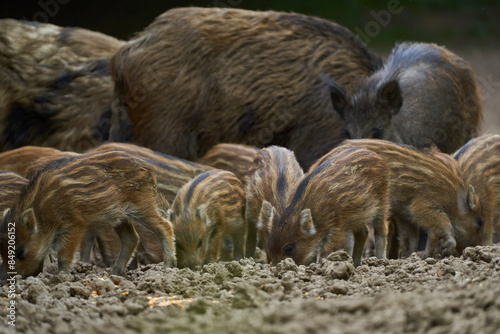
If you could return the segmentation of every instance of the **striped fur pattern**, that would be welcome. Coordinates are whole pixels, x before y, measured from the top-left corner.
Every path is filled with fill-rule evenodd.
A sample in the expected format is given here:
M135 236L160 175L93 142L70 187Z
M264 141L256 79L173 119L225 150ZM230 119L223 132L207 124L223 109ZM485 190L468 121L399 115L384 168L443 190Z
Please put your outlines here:
M7 151L0 153L0 169L12 171L24 177L29 178L34 174L39 167L44 165L49 162L68 156L77 155L77 153L66 151L61 151L55 148L34 146L23 146L23 147ZM43 161L47 158L46 162Z
M428 232L428 238L424 256L450 255L457 252L461 253L465 247L478 245L482 244L483 223L480 207L473 187L464 183L460 176L457 163L448 155L430 150L424 151L382 140L370 139L348 140L315 163L312 168L318 166L324 161L349 148L358 147L368 149L382 156L387 162L391 170L390 187L391 213L391 219L395 224L399 234L402 256L407 256L416 251L418 244L418 228L422 227Z
M95 153L109 151L113 151L124 152L142 160L143 164L153 171L157 180L157 189L169 203L172 203L179 189L198 175L214 168L153 151L147 148L127 143L106 143L88 151L88 153ZM82 244L81 255L82 261L89 262L91 257L91 250L94 236L98 245L104 264L111 266L119 254L120 248L120 241L115 232L111 229L102 229L96 236L89 235L87 241ZM163 257L163 252L160 244L158 240L148 229L139 226L135 228L140 237L137 253L138 262L142 264L155 263L162 261ZM28 168L27 175L32 176L41 168L46 165L59 159L57 155L43 157L39 159ZM78 155L77 153L67 152L61 152L70 155Z
M484 244L491 244L494 242L500 242L500 135L492 134L485 134L470 141L455 153L454 156L458 163L462 177L467 184L472 184L476 191L485 219L485 233L483 239Z
M474 74L468 63L457 55L435 44L419 43L401 43L394 47L385 65L360 84L359 89L346 100L343 93L333 99L336 110L341 110L346 122L346 128L351 138L379 138L420 148L436 146L443 152L451 154L470 139L478 135L482 118L481 98Z
M263 149L256 155L250 168L245 182L246 204L246 217L248 225L247 250L247 256L251 257L254 256L256 244L268 255L267 242L271 222L270 215L270 207L274 207L274 209L278 215L282 214L289 201L299 180L304 174L302 169L297 161L293 152L285 148L277 146L272 146Z
M292 149L301 165L307 166L327 152L344 138L344 124L333 109L330 97L331 78L351 93L362 78L367 77L382 65L381 59L375 55L349 30L335 23L320 18L293 13L266 11L261 12L229 8L204 8L189 7L171 9L158 17L153 23L116 53L112 60L112 69L115 86L111 141L133 141L156 150L194 161L203 156L210 148L219 143L241 143L261 147L279 145Z
M383 158L372 152L364 149L352 148L330 158L302 177L288 205L282 214L274 216L268 240L268 247L271 261L275 263L289 256L298 264L308 264L316 261L341 248L348 233L352 233L354 237L353 259L356 266L361 265L361 258L368 232L367 225L373 225L376 233L378 257L385 258L389 201L389 167Z
M22 190L27 184L28 180L21 176L13 172L7 171L0 171L0 214L3 214L5 210L13 207ZM0 265L0 281L7 279L7 269L6 265L8 260L7 257L7 246L2 246L7 244L8 240L7 231L8 225L6 227L2 222L0 225L0 254L3 261Z
M0 83L0 151L12 149L28 145L47 146L65 150L81 152L108 139L111 122L111 105L113 94L113 83L108 67L111 57L124 43L114 38L100 33L78 28L64 28L49 24L3 19L0 23L0 71L2 79Z
M202 157L197 161L198 163L210 166L219 169L227 170L233 172L243 184L249 169L253 162L254 158L259 151L258 147L239 144L218 144L213 147Z
M74 252L86 236L101 229L114 229L121 240L121 251L111 271L115 274L122 275L138 243L138 237L134 225L141 224L152 231L161 242L165 266L173 266L176 262L173 230L171 224L161 215L168 207L156 189L156 179L152 171L140 160L122 152L110 151L63 158L48 165L36 173L23 190L15 206L4 218L3 224L12 221L16 223L16 270L24 277L38 274L43 268L43 260L52 247L58 251L58 270L69 271Z
M422 148L436 146L443 152L451 154L472 138L478 135L482 118L482 108L479 88L472 70L466 61L448 50L435 44L421 43L401 43L394 47L385 65L360 84L358 90L346 100L344 92L332 95L336 110L341 112L346 122L346 127L350 138L378 138Z
M238 260L244 257L247 227L244 216L245 206L244 188L241 182L232 172L220 170L213 170L201 174L181 188L168 212L168 219L173 224L176 241L178 264L180 268L187 267L191 268L218 260L224 236L230 236L233 242L234 258Z

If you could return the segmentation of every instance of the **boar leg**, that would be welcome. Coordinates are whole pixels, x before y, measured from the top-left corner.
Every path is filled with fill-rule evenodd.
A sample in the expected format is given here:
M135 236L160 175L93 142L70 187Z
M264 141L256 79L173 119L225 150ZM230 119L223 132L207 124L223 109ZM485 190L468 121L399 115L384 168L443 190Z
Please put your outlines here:
M500 242L500 213L497 213L495 212L493 220L493 227L494 225L493 232L493 240L492 238L493 243L496 243Z
M221 261L233 261L234 259L233 241L231 236L224 236L222 243L220 254L220 257Z
M243 218L241 221L237 223L233 226L241 226L241 228L233 229L235 230L231 231L231 235L233 243L233 252L234 260L238 261L239 260L245 257L245 248L247 236L247 227L245 226L245 222Z
M90 263L90 257L92 249L94 244L95 238L95 234L92 232L88 231L87 234L86 232L80 246L80 260L83 262Z
M388 231L387 246L388 258L391 259L398 259L399 257L399 244L397 227L393 217L390 218Z
M364 248L368 234L368 229L365 224L361 229L354 231L353 230L354 241L354 245L352 255L353 260L355 267L357 267L361 265L361 261Z
M413 224L409 221L405 219L398 219L397 221L398 223L399 243L401 255L402 258L408 258L412 253L417 252L418 248L418 238L419 232L418 227Z
M73 257L78 247L81 243L82 239L84 235L84 231L83 227L86 224L82 222L75 222L72 227L71 230L66 233L63 238L63 242L58 252L58 271L61 272L62 271L68 273L72 262L73 262Z
M256 219L249 214L247 214L247 234L246 247L245 256L248 257L254 257L255 255L256 248L257 244L257 233L258 233L256 225ZM260 242L266 243L265 242L267 241L260 240Z
M119 254L117 259L112 269L112 274L122 276L124 275L126 266L130 259L137 246L139 239L138 235L133 226L128 220L125 220L120 223L114 228L117 234L120 239L121 245Z
M209 239L208 251L206 255L205 261L205 265L207 263L215 262L219 260L220 249L222 245L223 231L219 228L222 224L219 222L215 222L214 226L216 227L216 231L215 229L211 234L210 241Z
M175 253L174 236L173 229L172 225L155 210L156 209L151 208L151 210L144 210L140 213L137 213L136 217L138 216L142 218L136 222L142 224L145 228L150 230L154 234L155 234L159 241L162 249L163 255L163 259L165 268L168 268L177 266L177 261Z
M384 215L376 215L372 222L375 244L375 256L379 259L387 259L387 243L388 227L388 223Z
M354 245L355 242L354 239L353 231L349 230L345 232L343 244L344 243L343 247L346 252L351 256L353 255ZM320 262L318 261L317 261L318 263Z

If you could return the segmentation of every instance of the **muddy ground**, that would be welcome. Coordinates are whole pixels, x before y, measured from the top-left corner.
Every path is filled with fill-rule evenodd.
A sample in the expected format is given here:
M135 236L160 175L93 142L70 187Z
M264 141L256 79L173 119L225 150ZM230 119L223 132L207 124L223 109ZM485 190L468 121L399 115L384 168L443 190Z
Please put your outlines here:
M308 266L297 266L289 259L273 267L257 263L253 259L207 265L194 271L187 269L165 269L160 265L150 265L128 272L128 279L109 275L104 269L80 262L76 263L70 275L56 275L56 264L49 265L41 275L26 279L16 278L15 328L9 325L9 290L6 284L0 285L0 333L152 333L156 332L175 333L387 333L500 333L500 244L488 247L468 248L460 258L434 259L422 260L415 255L405 260L389 260L365 259L363 265L355 269L345 253L335 253L321 263ZM500 133L500 51L469 50L463 53L453 50L470 62L478 77L483 94L485 117L484 131Z
M211 264L195 270L185 269L165 269L159 264L144 266L128 272L128 279L110 275L103 269L78 261L70 274L55 275L56 264L49 265L41 275L24 279L17 277L16 328L7 325L7 285L0 288L0 316L5 326L0 326L0 333L108 333L272 333L499 333L500 326L500 245L468 248L460 258L432 259L421 260L416 254L405 260L378 260L374 258L365 259L363 265L355 269L350 258L343 252L334 253L320 263L307 266L296 266L290 258L274 266L257 263L252 259Z

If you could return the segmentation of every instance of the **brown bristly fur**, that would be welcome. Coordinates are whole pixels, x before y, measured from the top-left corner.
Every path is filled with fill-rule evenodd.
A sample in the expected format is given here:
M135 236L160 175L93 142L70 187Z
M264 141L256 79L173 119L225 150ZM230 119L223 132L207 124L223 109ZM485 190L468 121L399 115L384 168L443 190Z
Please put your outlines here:
M482 244L482 224L477 224L481 218L481 210L473 189L461 179L457 164L452 159L437 151L421 151L410 147L376 139L361 139L359 140L348 140L315 163L311 168L317 166L327 159L349 148L358 147L368 149L382 156L387 162L391 170L390 187L391 209L391 220L396 224L400 239L400 244L403 256L407 256L417 250L418 238L418 227L424 228L428 234L425 256L448 255L456 252L461 253L465 247ZM440 245L441 255L437 252ZM470 203L475 203L473 208Z
M361 79L366 77L382 66L382 60L369 51L359 38L347 29L335 23L320 18L293 13L269 11L255 11L227 8L201 8L191 7L172 9L159 16L151 25L117 52L112 61L113 80L115 84L111 141L133 141L156 150L194 161L204 155L209 148L219 143L240 143L262 147L270 145L281 145L293 150L300 164L307 167L316 159L326 153L344 138L344 124L333 109L330 97L332 78L349 92L353 91Z
M286 257L291 257L298 264L307 264L316 261L341 248L348 232L355 236L352 254L355 266L361 265L361 257L368 232L367 225L374 226L376 242L376 255L380 258L386 258L387 226L389 203L389 168L384 159L371 151L358 148L351 148L331 157L302 177L288 205L282 214L271 215L272 223L268 240L268 246L271 262L276 263Z
M42 166L51 161L54 161L63 157L74 155L77 155L77 153L66 151L61 151L55 148L34 146L23 146L23 147L7 151L0 153L0 169L14 172L26 178L30 178L39 166ZM48 158L45 162L42 160Z
M211 148L204 156L197 160L198 163L210 166L219 169L227 170L232 172L239 178L242 183L245 183L246 176L255 156L259 151L258 147L239 144L230 144L224 143L222 144L218 144Z
M0 173L0 214L3 214L6 209L12 208L15 204L22 190L27 184L29 181L20 175L10 171L1 170ZM8 248L8 237L7 232L10 226L6 226L0 221L0 256L3 261L0 265L0 281L7 278Z
M3 19L0 23L0 71L2 75L0 82L0 151L16 148L27 145L48 146L64 150L81 152L108 139L111 120L111 106L113 91L113 84L108 66L111 57L124 43L114 38L100 33L78 28L64 28L49 24Z
M220 170L212 170L199 175L180 189L167 216L173 225L176 238L177 254L179 267L193 267L218 260L222 244L222 239L226 236L231 236L234 248L234 258L238 260L245 256L246 226L244 214L245 208L245 196L242 183L232 172Z
M332 94L334 105L346 121L346 129L351 138L379 138L420 148L436 146L443 152L450 154L479 134L482 118L482 106L479 88L472 69L466 61L445 48L434 44L405 42L395 45L385 65L361 82L354 94L345 94L340 90L338 96Z
M175 265L176 260L173 230L171 225L160 213L165 210L164 199L156 190L156 176L142 161L122 152L110 151L108 152L90 153L61 159L49 164L35 174L22 192L15 206L3 219L3 224L12 221L16 222L16 254L22 254L16 258L16 271L24 277L38 274L43 268L43 260L52 247L58 250L58 262L59 270L68 271L75 251L85 237L102 229L114 229L121 239L121 251L113 267L113 274L123 274L127 263L138 244L138 237L134 225L141 224L153 231L161 242L165 266Z
M266 201L274 207L278 215L282 213L294 191L299 180L304 174L302 169L298 163L293 152L285 148L276 146L272 146L263 149L256 155L250 168L245 183L246 205L246 216L248 227L247 245L246 252L249 257L254 256L256 244L268 254L267 243L269 228L267 222L260 221L260 216L263 209L263 202Z
M465 182L474 186L477 195L479 199L480 207L484 215L485 230L484 231L483 242L488 245L500 241L500 136L495 134L485 134L471 140L452 156L457 160L461 175Z

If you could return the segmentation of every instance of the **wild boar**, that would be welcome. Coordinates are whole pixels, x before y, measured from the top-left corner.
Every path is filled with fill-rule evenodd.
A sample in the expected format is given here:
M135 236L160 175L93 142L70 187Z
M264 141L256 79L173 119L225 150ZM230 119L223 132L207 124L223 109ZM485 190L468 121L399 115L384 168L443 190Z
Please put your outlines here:
M66 156L77 155L77 153L66 151L60 151L60 150L48 147L30 146L23 146L23 147L3 152L0 153L0 169L11 171L29 179L29 176L33 174L36 169L35 165L43 165L45 164L37 161L42 158L51 157L50 161L56 160Z
M347 29L335 23L319 18L299 14L269 11L264 12L225 8L202 8L191 7L172 9L159 16L152 24L118 51L112 60L112 71L115 84L111 141L132 141L158 151L195 161L218 143L239 143L261 147L272 145L284 146L294 151L300 164L307 167L344 139L344 124L333 108L330 96L332 90L337 89L336 82L350 94L360 81L382 66L382 61L367 48L360 39Z
M269 211L272 205L277 215L281 215L289 203L289 201L294 192L299 180L304 174L302 169L297 161L293 152L285 148L276 146L272 146L263 149L256 155L248 172L245 183L246 205L246 216L248 227L248 231L246 253L248 257L253 257L255 252L256 244L268 255L267 243L270 227L269 222L264 220L262 215L265 211Z
M93 153L115 151L124 152L131 155L142 162L146 167L152 170L155 175L157 182L157 189L169 203L172 203L179 189L198 175L213 168L156 152L149 149L132 144L124 143L105 143L86 152ZM87 235L85 240L82 244L80 252L81 260L85 262L91 262L91 250L95 240L99 248L103 263L108 266L112 265L118 256L120 249L120 240L113 229L101 229L96 233ZM137 257L139 263L144 264L161 262L163 258L163 253L159 240L147 229L140 226L136 226L136 230L139 235L139 243L137 249ZM59 159L59 156L48 156L39 159L30 165L26 173L29 176L34 175L38 170L46 165ZM76 153L70 153L73 155L79 155Z
M245 208L245 197L242 183L232 172L220 170L213 170L201 174L181 188L174 201L171 208L167 213L167 219L173 225L175 234L178 265L181 268L187 267L191 268L218 260L224 235L231 236L234 247L234 258L238 260L245 256L246 226L244 214Z
M335 108L345 120L348 136L353 139L364 138L383 139L420 148L437 146L441 152L452 153L478 134L482 117L482 109L479 91L474 74L468 63L457 55L440 46L424 43L400 43L392 51L385 65L359 84L359 89L352 94L346 93L339 89L332 91L332 99Z
M0 189L2 190L0 193L0 213L3 213L7 209L13 207L21 192L28 182L28 180L21 176L13 172L7 171L0 171ZM8 230L12 229L12 226L4 225L3 222L0 226L0 254L2 261L0 264L0 281L7 279L7 269L9 250L12 255L15 251L14 245L9 244L9 240Z
M473 185L480 203L480 207L483 212L484 218L484 228L483 243L489 245L500 240L500 136L493 134L485 134L471 140L452 156L457 160L461 175L466 183Z
M161 244L165 266L174 266L176 261L174 239L172 225L162 216L168 207L156 188L156 179L153 173L142 161L122 152L110 151L111 152L92 153L63 158L52 163L37 172L22 191L20 196L12 210L5 211L2 224L14 223L16 227L16 271L24 277L38 274L43 268L43 260L53 246L58 252L58 269L68 272L73 259L73 254L84 238L104 228L116 230L121 242L121 250L112 270L112 274L123 275L126 266L137 246L138 238L134 225L142 224L155 233Z
M267 246L269 251L269 259L275 264L284 258L290 257L298 264L308 264L319 260L342 247L348 234L352 234L354 241L351 253L355 266L359 266L368 232L367 225L374 226L376 242L376 255L380 258L386 258L387 223L389 204L389 167L383 158L367 149L351 148L331 157L302 177L289 204L280 215L275 215L274 208L263 204L264 215L271 225Z
M457 163L448 156L431 151L424 151L382 140L372 139L361 139L357 140L348 140L315 163L311 168L318 166L324 161L337 154L353 147L359 147L373 151L383 157L387 162L390 168L390 187L391 219L396 225L397 231L400 237L400 245L403 257L417 251L418 241L418 227L422 228L427 232L428 236L424 257L440 255L446 256L463 252L464 247L482 245L483 221L479 203L473 186L465 184L460 175Z
M111 120L111 107L113 91L113 84L108 66L111 57L124 43L114 38L100 33L78 28L64 28L49 24L3 19L0 23L0 151L8 150L28 145L48 146L64 150L81 152L108 139Z
M223 144L218 144L211 148L204 156L197 160L198 163L216 168L230 171L234 173L243 184L245 184L245 179L248 173L248 171L253 162L254 158L260 150L257 147L253 146L237 144L229 144L225 143Z

